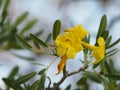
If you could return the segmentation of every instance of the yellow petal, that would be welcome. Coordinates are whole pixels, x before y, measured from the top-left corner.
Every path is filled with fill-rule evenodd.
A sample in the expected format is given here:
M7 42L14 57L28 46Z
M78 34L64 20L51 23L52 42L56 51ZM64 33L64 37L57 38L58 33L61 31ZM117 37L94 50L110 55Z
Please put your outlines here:
M94 46L84 42L82 42L82 45L87 48L91 50L93 50L92 56L96 59L94 63L93 61L93 64L97 64L104 58L105 52L105 43L103 38L101 37L99 37L97 43L98 41L98 45L100 46Z
M67 58L66 53L62 58L58 65L58 73L57 74L61 73L62 69L63 70L67 60Z

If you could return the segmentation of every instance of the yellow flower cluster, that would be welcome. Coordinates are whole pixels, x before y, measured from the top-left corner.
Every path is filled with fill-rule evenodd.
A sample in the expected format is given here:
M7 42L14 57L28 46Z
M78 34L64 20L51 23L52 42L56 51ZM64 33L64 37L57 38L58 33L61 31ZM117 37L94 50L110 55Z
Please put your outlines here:
M95 60L94 64L100 63L98 62L102 61L100 60L104 58L104 50L105 52L104 48L105 48L104 44L104 40L101 36L98 40L98 42L99 46L93 46L86 43L82 41L83 37L84 39L86 35L90 33L86 31L82 26L83 25L78 25L73 28L70 28L66 29L64 34L62 35L58 35L55 41L55 43L57 47L57 55L61 57L62 58L59 64L58 65L58 73L60 73L63 69L66 63L67 59L73 59L75 57L76 53L77 53L82 50L83 50L83 46L88 48L94 51L92 55L93 55L94 58L95 56L96 62Z

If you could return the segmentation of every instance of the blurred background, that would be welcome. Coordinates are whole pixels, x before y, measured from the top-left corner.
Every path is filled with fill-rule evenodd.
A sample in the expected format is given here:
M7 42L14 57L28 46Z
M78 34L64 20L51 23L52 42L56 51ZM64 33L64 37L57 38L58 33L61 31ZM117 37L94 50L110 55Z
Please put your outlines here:
M72 27L79 24L82 24L84 28L90 32L92 40L91 39L91 44L94 44L95 37L98 30L101 17L105 14L107 15L108 23L107 27L113 37L112 42L116 40L120 37L120 1L118 0L11 0L10 7L9 5L8 15L11 21L14 22L18 16L19 17L23 12L29 12L29 15L25 22L19 25L17 29L21 29L24 26L27 21L34 19L38 19L38 21L36 25L27 33L33 32L40 31L38 30L43 30L43 34L39 37L43 40L45 40L46 36L53 31L52 30L52 29L54 21L58 19L61 20L62 26L62 31L63 33L64 29ZM54 59L54 57L47 55L37 55L27 50L14 50L4 51L0 50L0 88L4 89L4 85L2 81L2 77L7 77L7 76L12 68L17 65L20 66L20 73L25 73L33 71L38 71L42 69L44 67L34 65L27 61L23 59L15 57L12 53L17 53L21 55L30 57L34 57L35 61L49 66L50 62ZM57 65L59 61L59 57L49 69L47 75L52 78L52 82L57 82L62 75L63 74L58 75L54 75L57 73ZM79 62L79 58L82 58L82 53L78 53L73 62L71 59L67 64L68 66L68 70L71 71L77 70L82 64ZM78 74L68 78L61 86L63 88L69 84L72 83L73 85L73 89L76 87L73 83L74 82L79 78L80 78L80 74ZM90 90L103 90L103 86L90 81ZM120 62L119 58L120 52L119 52L110 58L114 58L115 65L118 70L120 67ZM119 44L115 47L119 48L120 44Z

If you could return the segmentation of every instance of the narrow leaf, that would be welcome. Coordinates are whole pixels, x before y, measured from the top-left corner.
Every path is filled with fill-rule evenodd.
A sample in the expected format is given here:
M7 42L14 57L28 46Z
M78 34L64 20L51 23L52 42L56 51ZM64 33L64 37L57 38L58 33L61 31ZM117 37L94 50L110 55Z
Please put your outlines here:
M79 81L78 79L77 85L85 85L85 84L87 80L87 78L86 77L82 77Z
M28 49L32 48L29 44L18 35L16 35L16 38L19 44L23 47Z
M65 90L71 90L71 85L68 85Z
M13 26L10 30L13 30L26 19L28 15L28 12L23 13L21 16L18 17Z
M39 80L37 80L30 86L29 90L36 90L39 84Z
M42 70L37 74L40 75L41 75L45 73L46 69L46 68Z
M45 41L45 43L49 43L51 39L51 33L50 33Z
M106 77L116 80L120 80L120 75L114 75L108 74L104 76L106 76Z
M17 65L16 68L15 66L8 77L9 79L13 79L18 72L19 71L19 67Z
M108 31L105 31L101 33L103 34L99 35L104 38L105 42L107 38L108 38L109 34L109 32Z
M106 49L107 49L111 42L112 38L112 36L111 36L106 40L105 45Z
M3 78L3 80L7 85L15 90L23 90L20 86L16 84L14 80L9 79L5 78Z
M97 83L101 83L102 82L102 78L95 73L90 72L86 72L86 74L89 78L90 79L93 81Z
M0 7L1 9L2 1L4 0L0 0Z
M47 66L39 63L34 62L36 63L30 63L33 64L41 66Z
M37 37L35 35L31 34L30 35L30 36L35 42L40 44L41 46L46 47L47 47L47 44L45 43Z
M20 84L24 83L32 78L36 75L36 72L31 72L33 73L30 73L26 75L19 77L21 78L16 79L16 84Z
M114 74L115 74L116 71L114 67L114 63L113 63L112 59L109 59L110 69L113 75Z
M110 48L114 46L120 42L120 38L114 42L109 46L107 47Z
M39 85L37 89L38 90L45 90L45 85L44 87L46 76L44 73L43 76L42 74L39 82Z
M20 34L23 35L25 31L29 30L36 24L38 20L34 19L34 20L29 21L21 31Z
M107 70L108 73L111 74L112 74L111 70L110 66L111 67L107 62L106 60L105 62L105 66Z
M61 27L61 23L60 20L56 20L53 26L53 34L52 32L53 36L53 40L55 40L58 35L59 35Z
M116 48L114 49L113 49L106 53L106 55L108 55L117 51L119 49Z
M33 57L29 57L20 55L13 53L13 55L19 58L30 61L33 61L35 59Z
M34 40L33 41L33 42L36 48L39 50L40 48L39 44Z
M10 0L6 0L4 5L3 10L1 15L2 19L0 22L1 23L3 23L7 16L7 12L10 2ZM2 3L3 0L0 2Z
M106 30L107 23L107 19L106 15L103 15L101 20L100 23L99 30L98 31L96 41L98 39L102 32Z

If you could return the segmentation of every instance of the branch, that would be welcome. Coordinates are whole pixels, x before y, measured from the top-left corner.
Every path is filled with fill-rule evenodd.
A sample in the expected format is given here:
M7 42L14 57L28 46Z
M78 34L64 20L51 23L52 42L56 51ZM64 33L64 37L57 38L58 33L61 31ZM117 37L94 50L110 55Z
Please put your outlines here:
M66 71L66 67L64 68L64 72L63 76L60 81L59 80L56 84L55 82L53 89L54 88L53 90L58 90L58 87L63 83L66 78L70 76L81 72L82 71L84 71L88 66L89 65L84 65L86 66L82 67L76 71L69 73Z

